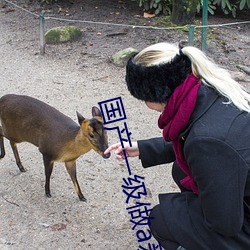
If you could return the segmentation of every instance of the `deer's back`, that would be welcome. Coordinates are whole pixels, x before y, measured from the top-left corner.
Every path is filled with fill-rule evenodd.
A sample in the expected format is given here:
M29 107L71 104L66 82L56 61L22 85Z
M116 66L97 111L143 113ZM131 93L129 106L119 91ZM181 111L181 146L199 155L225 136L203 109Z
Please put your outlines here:
M17 142L27 141L39 147L41 143L43 143L47 141L51 143L57 143L57 140L68 140L77 132L79 127L74 121L59 111L47 104L43 102L28 96L20 95L9 94L4 96L0 98L0 115L1 123L3 131L5 137L14 141Z

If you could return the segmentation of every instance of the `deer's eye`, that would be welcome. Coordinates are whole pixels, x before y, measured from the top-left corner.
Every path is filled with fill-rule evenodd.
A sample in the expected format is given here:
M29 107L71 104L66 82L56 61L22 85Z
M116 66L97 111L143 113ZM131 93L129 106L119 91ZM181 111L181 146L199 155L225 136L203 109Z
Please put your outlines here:
M89 134L89 136L92 140L94 137L94 135L93 134Z

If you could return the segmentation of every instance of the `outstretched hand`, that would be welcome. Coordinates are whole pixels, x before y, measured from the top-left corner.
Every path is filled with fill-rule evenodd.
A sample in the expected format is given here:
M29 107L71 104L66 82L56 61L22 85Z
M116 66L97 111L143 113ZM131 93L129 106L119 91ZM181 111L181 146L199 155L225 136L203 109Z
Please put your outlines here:
M125 151L127 157L134 157L139 156L139 151L137 142L131 142L132 146L131 148L128 142L125 142L124 144L124 148L122 148L121 143L117 143L112 145L108 148L105 150L104 154L107 154L114 150L115 150L115 157L119 160L124 160L125 158L123 151Z

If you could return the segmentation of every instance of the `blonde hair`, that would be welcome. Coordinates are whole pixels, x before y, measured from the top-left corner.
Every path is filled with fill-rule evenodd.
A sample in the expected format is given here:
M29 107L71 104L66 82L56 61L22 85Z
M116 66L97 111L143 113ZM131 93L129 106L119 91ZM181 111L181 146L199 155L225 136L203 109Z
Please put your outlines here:
M197 48L191 46L183 47L180 52L179 46L175 44L163 43L158 43L148 47L144 49L139 53L135 56L134 61L137 64L141 64L145 66L149 66L158 65L170 62L176 55L182 53L190 59L192 66L192 72L197 78L201 79L204 84L217 90L221 95L225 96L229 100L225 104L233 103L238 109L243 110L250 113L250 94L237 82L232 78L229 72L216 64L210 59L200 50Z

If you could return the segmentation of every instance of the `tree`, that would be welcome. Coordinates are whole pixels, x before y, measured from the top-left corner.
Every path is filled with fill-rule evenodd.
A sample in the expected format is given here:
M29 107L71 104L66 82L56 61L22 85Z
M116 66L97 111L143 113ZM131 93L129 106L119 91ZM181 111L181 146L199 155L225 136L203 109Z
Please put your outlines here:
M173 0L172 3L172 9L171 18L171 22L178 25L192 24L194 21L195 16L196 12L196 8L199 0Z

